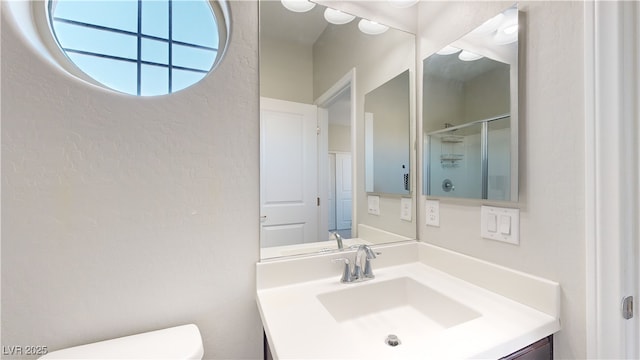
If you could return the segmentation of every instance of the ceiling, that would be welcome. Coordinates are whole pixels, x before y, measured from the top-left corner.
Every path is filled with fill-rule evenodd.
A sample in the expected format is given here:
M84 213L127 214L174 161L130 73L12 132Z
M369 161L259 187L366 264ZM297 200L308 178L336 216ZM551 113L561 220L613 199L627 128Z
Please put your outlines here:
M323 16L324 7L318 6L315 7L310 11L303 13L295 13L286 9L279 0L260 0L260 27L261 35L268 38L297 43L305 45L312 45L318 38L327 26L327 23Z
M434 54L424 60L424 75L430 75L445 79L449 79L464 82L468 81L480 75L502 67L506 67L506 71L509 71L509 65L491 59L486 57L473 61L463 61L458 59L458 53L450 55L442 55Z

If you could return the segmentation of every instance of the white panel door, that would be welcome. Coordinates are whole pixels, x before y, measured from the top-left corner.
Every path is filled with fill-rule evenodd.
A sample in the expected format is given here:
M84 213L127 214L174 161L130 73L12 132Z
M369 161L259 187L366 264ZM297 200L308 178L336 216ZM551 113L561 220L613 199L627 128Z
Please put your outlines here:
M318 224L317 195L317 106L265 98L261 98L260 134L261 138L260 172L261 230L261 246L266 247L286 245L317 241Z
M345 153L336 153L336 223L337 229L343 230L346 229L351 229L352 223L352 169L351 154Z
M329 176L328 183L329 181L328 202L328 230L337 230L336 213L336 196L335 198L336 190L336 153L329 153L328 156L329 169L328 170Z

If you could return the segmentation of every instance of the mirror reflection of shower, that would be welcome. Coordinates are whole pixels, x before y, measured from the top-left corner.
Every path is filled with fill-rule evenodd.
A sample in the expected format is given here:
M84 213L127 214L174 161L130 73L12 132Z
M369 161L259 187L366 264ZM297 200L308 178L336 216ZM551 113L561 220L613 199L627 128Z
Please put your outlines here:
M518 197L518 48L519 29L517 4L496 15L474 30L423 60L423 90L424 172L423 193L431 196L516 201Z

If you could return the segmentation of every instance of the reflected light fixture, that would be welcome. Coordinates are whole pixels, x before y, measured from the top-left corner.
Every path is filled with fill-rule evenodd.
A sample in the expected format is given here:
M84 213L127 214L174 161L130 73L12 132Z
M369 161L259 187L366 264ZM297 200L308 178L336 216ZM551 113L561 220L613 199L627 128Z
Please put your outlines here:
M365 19L362 19L358 24L359 30L366 34L373 35L378 35L383 33L387 31L389 28L388 26L380 24L376 22Z
M498 44L504 45L512 43L518 40L518 13L516 8L512 8L504 11L504 19L502 23L499 27L494 37L494 41Z
M348 23L355 19L355 16L347 13L341 12L343 11L327 8L324 13L324 17L328 22L333 24L340 25Z
M282 5L289 10L295 12L305 12L309 11L314 8L316 4L307 0L281 0Z
M443 48L440 51L436 52L439 55L449 55L454 54L460 51L461 51L461 49L456 47L450 46L452 45L448 45Z
M388 0L390 4L391 5L397 8L407 8L412 6L419 2L417 1L419 0Z
M462 50L460 54L458 56L459 59L463 61L472 61L477 60L483 57L483 56L466 50Z
M507 26L502 29L502 32L507 35L510 35L514 33L518 30L518 26L517 24L514 24Z

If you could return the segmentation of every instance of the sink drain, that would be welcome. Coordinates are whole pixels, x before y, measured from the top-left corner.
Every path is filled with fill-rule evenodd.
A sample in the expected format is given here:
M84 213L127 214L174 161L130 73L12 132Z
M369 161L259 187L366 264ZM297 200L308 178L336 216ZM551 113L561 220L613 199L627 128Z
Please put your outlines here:
M388 345L394 347L400 344L400 340L399 339L396 335L391 334L386 338L385 343Z

